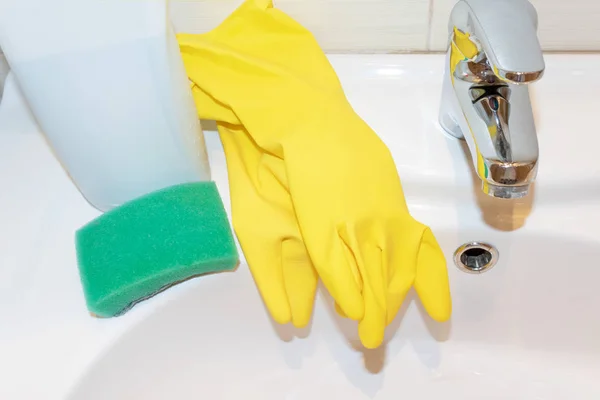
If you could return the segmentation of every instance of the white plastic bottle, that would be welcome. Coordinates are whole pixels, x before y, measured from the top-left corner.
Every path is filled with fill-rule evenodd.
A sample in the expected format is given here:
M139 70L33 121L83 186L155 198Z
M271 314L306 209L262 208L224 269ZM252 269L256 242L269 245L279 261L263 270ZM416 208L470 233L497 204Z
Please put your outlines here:
M169 22L167 0L19 0L0 2L0 44L31 108L57 156L86 199L99 210L107 210L129 200L170 185L210 179L209 166L203 137L176 39Z

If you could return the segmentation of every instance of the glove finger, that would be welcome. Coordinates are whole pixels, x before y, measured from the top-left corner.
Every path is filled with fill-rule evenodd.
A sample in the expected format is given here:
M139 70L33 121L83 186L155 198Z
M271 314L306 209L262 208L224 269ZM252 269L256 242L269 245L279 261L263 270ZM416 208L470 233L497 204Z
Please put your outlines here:
M390 232L384 240L384 268L387 272L389 282L387 290L387 301L388 307L387 324L389 324L394 320L415 280L417 257L423 230L426 228L407 214L406 218L395 219L389 222L386 231Z
M268 154L262 153L242 128L219 126L221 137L228 159L228 168L231 163L230 174L237 174L238 179L231 180L232 198L243 199L234 207L234 225L257 285L269 310L277 322L282 323L292 322L297 327L306 326L311 318L318 277L301 238L291 199L284 184L287 180L282 161ZM236 212L241 209L240 214L244 218L236 219Z
M358 330L361 341L366 348L377 348L383 340L386 323L386 301L387 275L383 269L381 249L374 244L378 239L377 235L382 231L377 225L369 221L369 222L353 224L351 226L345 225L346 229L340 229L340 235L350 251L354 256L358 275L356 279L360 282L360 286L364 303L364 315L359 321Z
M280 324L285 324L292 321L292 308L288 299L288 294L284 283L284 275L281 266L281 247L279 243L272 243L266 244L266 240L271 236L268 233L264 235L253 230L250 232L244 230L244 228L236 227L234 219L234 228L253 277L256 285L267 308L273 319Z
M417 259L417 268L414 286L428 314L435 320L441 322L448 320L451 315L452 307L447 268L444 255L438 243L430 229L426 228L423 232L422 239L419 248Z
M361 341L366 348L372 349L380 346L384 338L385 328L387 324L387 305L385 301L385 292L386 286L383 280L384 276L383 272L382 253L378 247L366 245L361 250L361 257L363 265L361 271L366 270L363 274L363 296L365 304L364 318L359 323L358 329ZM364 278L368 275L368 279Z
M291 311L291 321L296 327L301 328L307 325L311 318L316 290L318 281L318 277L299 234L297 236L284 239L282 243L281 256L281 266L283 273L283 281L289 304Z
M382 227L377 223L370 220L352 224L345 234L345 241L355 256L358 269L362 283L362 295L365 306L364 316L358 322L358 334L363 345L367 348L372 349L378 347L383 340L386 325L387 305L386 297L387 289L387 273L382 262L381 248L376 245L383 231Z
M261 190L272 195L277 195L269 202L279 210L285 210L277 221L281 229L279 233L282 238L281 261L285 286L291 308L292 322L297 327L305 327L311 318L318 278L300 233L291 198L287 189L287 177L283 160L267 153L262 153L260 159L260 167L257 172L257 184Z
M275 321L282 324L289 323L292 319L291 309L284 284L284 277L281 265L282 254L281 237L278 231L279 225L270 223L283 217L279 209L271 206L257 191L252 179L248 175L247 170L256 170L260 160L260 153L251 151L244 142L246 135L241 127L227 127L219 124L218 128L225 152L227 156L227 166L231 190L233 226L258 289L269 312Z
M313 253L310 253L316 269L323 283L335 301L337 307L343 316L358 321L364 317L364 301L362 295L362 282L355 254L350 246L350 236L346 224L341 224L337 229L337 235L329 239L329 244L325 243L317 247L313 247ZM324 250L320 252L315 252L316 249Z

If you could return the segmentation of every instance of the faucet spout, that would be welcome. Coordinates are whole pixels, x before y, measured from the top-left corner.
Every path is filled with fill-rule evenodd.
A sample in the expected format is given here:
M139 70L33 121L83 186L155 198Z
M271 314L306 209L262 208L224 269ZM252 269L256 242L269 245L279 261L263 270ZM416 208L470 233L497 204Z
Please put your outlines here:
M488 0L462 0L454 7L450 19L450 31L456 28L463 32L467 32L477 38L482 53L486 55L489 63L495 75L506 82L518 84L535 82L542 77L545 67L543 56L536 32L537 28L537 14L533 5L526 0L496 0L492 2Z
M525 196L536 177L538 154L537 138L527 83L540 79L544 70L544 61L536 34L537 17L534 7L526 0L497 0L492 3L485 0L461 0L455 6L450 17L450 36L440 114L440 122L443 128L452 135L466 140L484 192L492 196L511 199Z

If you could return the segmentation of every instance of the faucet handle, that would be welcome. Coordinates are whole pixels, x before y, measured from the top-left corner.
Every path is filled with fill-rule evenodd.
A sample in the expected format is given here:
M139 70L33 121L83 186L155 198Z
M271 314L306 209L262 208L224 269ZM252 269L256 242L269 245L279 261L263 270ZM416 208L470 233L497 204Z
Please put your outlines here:
M450 18L450 31L456 28L465 33L469 33L471 38L478 44L479 50L483 51L496 76L507 83L524 84L536 81L542 77L545 66L541 48L537 35L537 12L531 3L526 0L461 0L455 5Z

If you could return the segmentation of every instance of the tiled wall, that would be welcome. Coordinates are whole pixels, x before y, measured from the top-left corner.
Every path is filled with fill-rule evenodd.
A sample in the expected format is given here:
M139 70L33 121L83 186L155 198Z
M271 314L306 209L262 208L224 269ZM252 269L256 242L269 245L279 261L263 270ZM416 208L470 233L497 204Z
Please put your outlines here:
M329 52L385 52L443 51L447 38L447 26L449 13L456 0L274 0L276 6L288 13L313 32L323 48ZM539 37L544 49L556 51L600 51L600 0L529 0L536 6L539 16ZM241 0L170 0L171 18L178 32L200 33L214 28L243 1ZM0 49L0 93L7 71L7 66ZM496 0L487 0L492 4Z
M291 15L312 31L326 51L335 52L394 52L417 51L439 51L444 49L446 40L448 17L455 0L275 0L275 5ZM542 45L546 50L571 51L591 50L600 52L600 0L531 0L538 10L540 23L539 34ZM171 16L177 31L202 32L213 28L232 11L243 0L171 0Z

